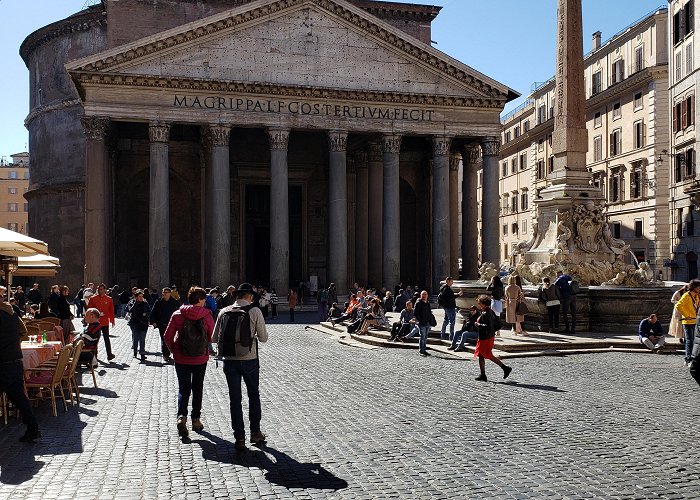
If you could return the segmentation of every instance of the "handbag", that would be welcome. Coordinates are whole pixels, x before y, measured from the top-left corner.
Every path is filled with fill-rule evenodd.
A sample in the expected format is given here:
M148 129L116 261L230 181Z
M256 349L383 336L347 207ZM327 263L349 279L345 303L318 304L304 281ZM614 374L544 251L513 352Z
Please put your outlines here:
M430 326L435 327L437 326L437 321L433 313L431 311L429 322Z
M516 307L516 314L519 315L524 315L528 313L528 308L525 302L519 302Z
M560 300L556 299L554 300L552 300L546 301L546 305L547 307L560 305Z

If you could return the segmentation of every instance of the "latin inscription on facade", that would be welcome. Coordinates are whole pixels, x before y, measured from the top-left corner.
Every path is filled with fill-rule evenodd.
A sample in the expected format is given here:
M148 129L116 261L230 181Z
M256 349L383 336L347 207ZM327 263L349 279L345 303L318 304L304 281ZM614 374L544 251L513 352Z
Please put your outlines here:
M242 111L251 112L313 116L323 116L341 118L417 121L433 121L434 110L429 110L394 107L377 107L364 105L330 104L314 102L240 98L217 96L200 96L174 95L174 107L198 109Z

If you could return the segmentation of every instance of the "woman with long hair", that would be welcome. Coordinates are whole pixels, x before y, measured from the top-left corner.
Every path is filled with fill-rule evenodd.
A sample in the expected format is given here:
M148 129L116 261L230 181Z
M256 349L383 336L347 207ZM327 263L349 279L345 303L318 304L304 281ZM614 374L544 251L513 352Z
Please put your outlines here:
M506 304L506 322L513 324L513 333L516 335L528 335L522 328L521 323L524 322L524 315L517 313L517 307L519 303L524 302L524 294L522 288L517 285L517 280L515 274L508 277L508 285L505 289L504 293Z
M56 302L56 304L58 311L58 316L61 321L61 326L63 330L64 342L67 342L75 330L75 328L72 321L74 317L71 312L70 305L67 299L69 291L68 286L64 285L60 287L60 295Z

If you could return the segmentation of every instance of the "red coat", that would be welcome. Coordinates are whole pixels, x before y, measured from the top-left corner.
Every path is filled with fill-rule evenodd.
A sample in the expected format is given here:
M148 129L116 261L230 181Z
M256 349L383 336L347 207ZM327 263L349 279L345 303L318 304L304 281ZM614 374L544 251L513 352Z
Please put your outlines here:
M99 318L100 326L107 326L111 323L113 325L115 324L114 309L114 303L112 298L107 295L102 296L98 295L93 295L88 302L88 308L97 308L102 314Z
M208 336L208 341L211 342L214 328L214 322L210 310L206 308L195 305L184 305L174 312L166 329L164 336L165 343L172 352L175 362L179 364L196 365L207 364L209 357L208 353L200 356L186 356L180 352L179 345L175 340L176 333L184 326L185 319L194 320L202 319Z

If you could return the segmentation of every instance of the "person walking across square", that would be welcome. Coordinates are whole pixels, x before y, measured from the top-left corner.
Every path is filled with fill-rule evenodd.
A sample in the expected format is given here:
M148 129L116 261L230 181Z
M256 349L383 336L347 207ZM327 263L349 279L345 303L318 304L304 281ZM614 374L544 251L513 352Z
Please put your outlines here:
M480 374L476 379L478 381L487 381L485 370L485 359L489 359L495 363L503 369L503 379L507 378L513 369L507 366L497 357L492 352L495 341L495 333L499 328L500 320L490 308L491 298L485 295L480 295L477 299L477 307L480 312L480 315L475 324L477 328L479 336L474 356L478 358Z
M97 295L90 296L87 308L94 308L100 311L100 316L99 320L108 360L113 360L115 356L112 351L109 333L109 326L115 326L114 307L114 303L112 298L106 294L106 285L103 283L97 286Z
M259 308L254 306L254 290L250 283L242 283L237 290L237 299L234 304L223 309L217 319L212 341L218 343L218 354L224 361L224 371L229 391L231 416L236 450L241 451L246 450L245 427L243 417L241 379L245 383L249 401L250 442L255 445L266 442L266 437L260 429L262 414L259 389L259 368L258 341L265 342L269 339L263 315Z

